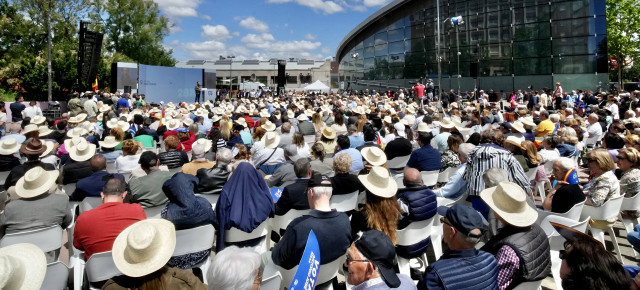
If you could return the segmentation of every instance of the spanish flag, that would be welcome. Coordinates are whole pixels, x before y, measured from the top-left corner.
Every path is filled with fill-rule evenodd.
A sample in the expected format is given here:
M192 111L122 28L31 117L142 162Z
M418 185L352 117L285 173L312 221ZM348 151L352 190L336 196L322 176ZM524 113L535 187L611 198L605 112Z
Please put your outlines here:
M98 80L97 75L94 82L92 85L92 90L96 91L97 89L98 91Z

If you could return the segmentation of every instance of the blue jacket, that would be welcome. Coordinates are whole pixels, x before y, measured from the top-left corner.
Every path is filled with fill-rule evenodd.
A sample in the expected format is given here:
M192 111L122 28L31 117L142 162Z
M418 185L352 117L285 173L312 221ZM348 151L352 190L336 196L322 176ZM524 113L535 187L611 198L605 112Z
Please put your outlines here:
M102 170L94 173L89 176L79 180L76 184L76 188L70 197L70 201L82 201L86 197L100 197L104 186L110 178L118 178L124 180L124 176L120 174L110 174L106 170ZM111 177L108 177L109 174Z
M215 220L214 212L209 201L202 197L196 197L194 193L194 186L198 183L198 179L194 176L178 172L163 184L162 189L169 200L164 218L172 222L175 226L176 230L187 229L209 224L213 224Z
M441 159L441 155L439 151L435 149L430 145L426 145L421 148L414 151L411 155L407 163L407 167L414 168L420 171L430 171L439 170L442 168Z
M497 276L498 278L498 264L494 256L486 252L475 249L469 249L465 250L446 251L438 261L428 267L423 280L418 283L418 289L471 289L475 290L486 289L498 289Z
M406 216L398 222L398 229L402 229L409 225L412 222L426 220L433 217L436 213L437 209L437 201L435 193L432 190L425 186L400 189L397 195L398 199L408 205L409 211L408 215ZM398 245L396 251L399 256L410 259L421 256L427 249L430 244L430 237L413 245L405 246Z

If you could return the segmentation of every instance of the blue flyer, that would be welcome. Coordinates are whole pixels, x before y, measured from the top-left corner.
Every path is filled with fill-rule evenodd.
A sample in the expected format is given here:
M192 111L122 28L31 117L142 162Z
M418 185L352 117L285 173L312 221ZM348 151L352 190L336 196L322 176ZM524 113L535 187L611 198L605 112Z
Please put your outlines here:
M270 190L270 191L272 198L274 202L274 203L278 201L282 194L283 190L283 188L279 187L275 187Z
M289 290L302 289L306 290L315 288L320 267L320 251L318 242L314 232L310 231L302 258L290 286L288 288Z

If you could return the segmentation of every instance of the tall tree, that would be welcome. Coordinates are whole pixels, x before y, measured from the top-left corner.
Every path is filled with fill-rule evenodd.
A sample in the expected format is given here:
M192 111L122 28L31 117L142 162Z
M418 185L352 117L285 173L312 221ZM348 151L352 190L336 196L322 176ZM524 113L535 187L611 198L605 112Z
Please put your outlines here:
M162 45L163 38L168 35L170 26L168 18L161 15L157 4L150 0L100 0L93 2L93 9L91 13L91 18L94 22L91 28L105 33L105 46L109 53L119 53L126 56L136 62L144 64L171 66L175 65L175 59L171 56L172 50L165 49Z
M625 62L625 58L631 57L637 64L640 60L640 0L606 0L606 8L608 51L609 57L615 59L618 65L618 82L622 88L622 74Z

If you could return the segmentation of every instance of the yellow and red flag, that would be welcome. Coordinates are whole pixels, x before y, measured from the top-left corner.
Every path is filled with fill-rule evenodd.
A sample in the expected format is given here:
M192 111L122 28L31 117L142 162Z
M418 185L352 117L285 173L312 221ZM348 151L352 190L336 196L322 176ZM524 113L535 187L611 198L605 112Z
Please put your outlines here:
M92 85L92 90L98 90L98 80L97 75L95 79L95 80Z

